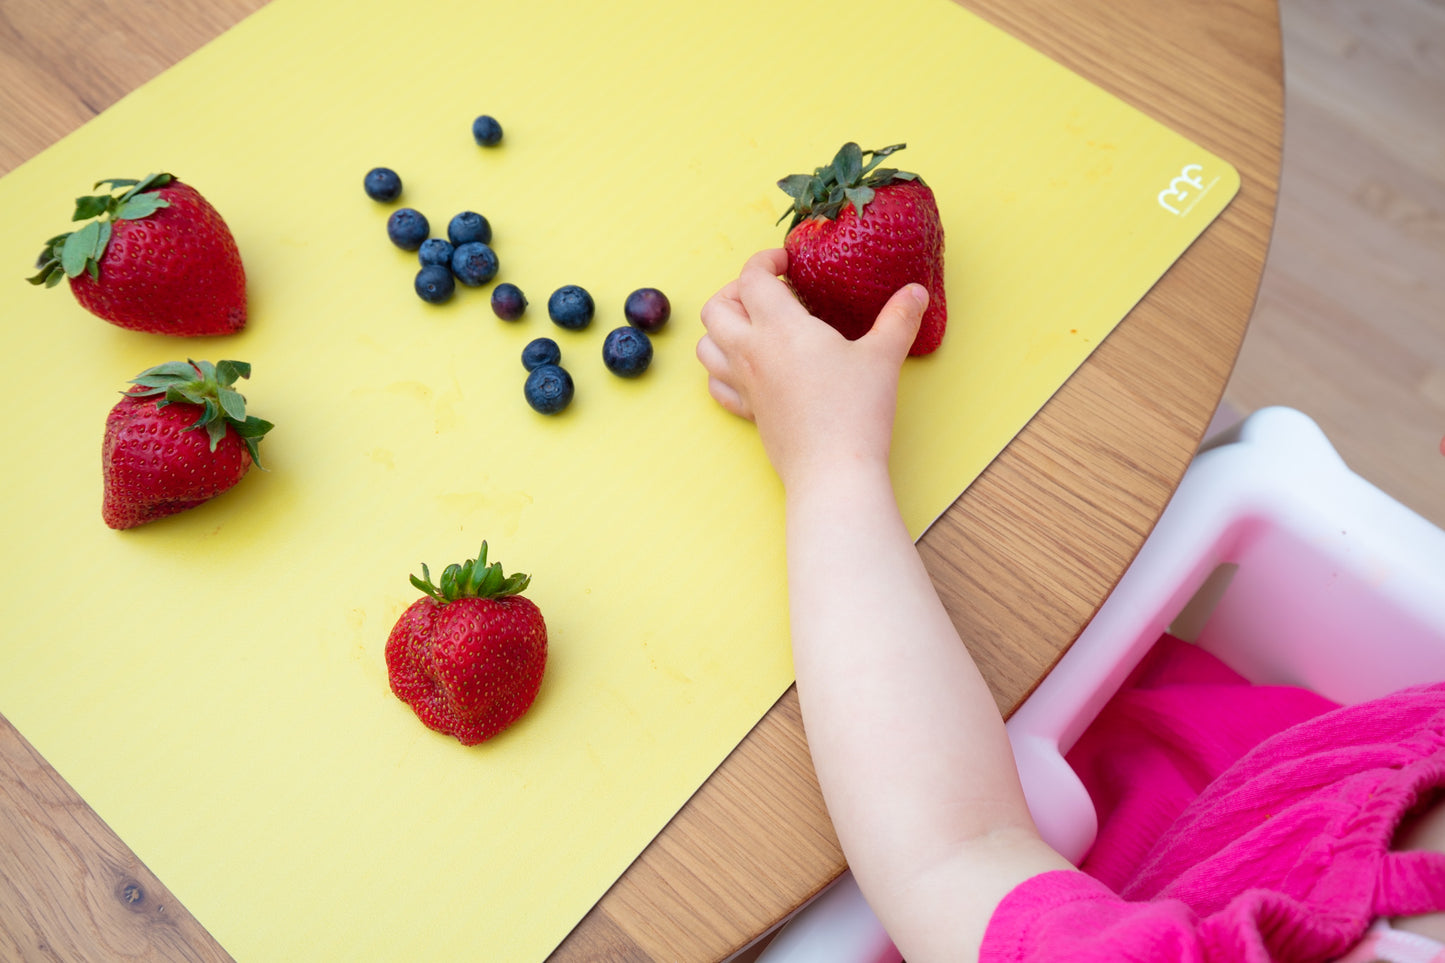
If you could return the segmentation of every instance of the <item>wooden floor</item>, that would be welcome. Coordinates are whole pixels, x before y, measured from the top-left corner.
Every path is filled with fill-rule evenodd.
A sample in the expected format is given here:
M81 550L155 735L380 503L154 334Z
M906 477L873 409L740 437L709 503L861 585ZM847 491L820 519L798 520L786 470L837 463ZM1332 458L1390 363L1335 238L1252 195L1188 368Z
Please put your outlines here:
M1224 401L1240 414L1272 403L1294 406L1315 418L1353 469L1438 525L1445 526L1445 316L1445 0L1282 0L1286 95L1284 158L1277 223L1257 307Z

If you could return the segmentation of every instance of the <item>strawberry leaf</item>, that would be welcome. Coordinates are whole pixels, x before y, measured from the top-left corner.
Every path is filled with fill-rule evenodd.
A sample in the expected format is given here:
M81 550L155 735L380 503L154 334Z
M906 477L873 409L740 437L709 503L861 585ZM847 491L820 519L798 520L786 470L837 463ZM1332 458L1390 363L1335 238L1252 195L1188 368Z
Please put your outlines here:
M157 173L139 181L129 179L111 178L96 182L95 189L105 187L112 191L126 189L119 197L109 194L81 196L76 199L72 222L89 222L75 231L48 240L37 266L37 274L27 279L33 284L54 287L63 275L74 279L85 272L98 281L100 274L100 262L110 241L114 220L134 220L143 218L170 204L160 195L145 192L170 184L175 178L168 173Z
M235 426L237 431L244 438L253 438L258 439L263 436L274 427L274 423L249 415L242 424Z
M199 373L195 365L189 362L169 362L148 369L133 379L132 383L149 387L160 386L196 380Z
M75 211L72 217L72 221L83 221L98 217L110 211L115 198L108 195L77 197Z
M811 183L815 179L812 175L794 174L782 179L777 182L779 188L783 190L788 196L797 200L807 196Z
M47 288L56 286L64 276L64 272L57 261L50 261L35 275L27 279L31 284L38 285L42 284Z
M246 417L244 397L233 389L222 386L218 388L217 395L221 410L232 420L243 422Z
M203 425L208 435L210 451L214 452L219 444L224 438L227 430L227 423L221 419L207 422ZM200 427L199 423L191 428ZM208 411L212 406L208 403Z
M64 245L69 235L68 233L58 235L47 240L36 261L37 273L27 279L30 284L54 287L64 275L60 260Z
M778 186L794 201L779 219L779 223L791 214L790 230L806 218L813 217L834 219L847 206L852 205L861 217L865 207L873 198L873 188L882 187L896 180L916 180L916 175L889 168L876 168L880 161L895 152L905 148L906 144L896 144L877 150L862 150L854 141L842 145L830 164L816 169L812 176L796 174L778 180Z
M501 598L518 594L530 584L530 575L519 573L506 576L500 563L487 563L487 545L484 540L477 559L469 559L465 563L447 565L437 584L433 584L427 565L422 563L422 577L410 576L411 584L440 603L445 604L461 598Z
M201 407L201 414L187 430L206 429L210 443L210 450L214 451L229 429L233 429L246 445L253 463L260 467L258 441L275 425L246 413L244 396L230 387L238 377L249 377L251 366L246 362L227 360L214 364L204 361L170 362L147 369L130 381L137 388L126 393L139 397L163 396L154 403L159 407L174 403L192 404Z
M875 168L878 163L888 156L897 151L906 148L906 144L896 144L882 149L866 152L872 155L872 160L860 171L860 175L867 173Z
M446 601L440 595L435 586L432 584L430 575L426 564L422 562L422 576L411 575L409 579L412 585L427 594L440 601Z
M133 186L119 197L124 202L141 193L168 185L175 179L172 174L163 173L153 173L138 182L125 182Z
M848 201L852 203L860 218L862 217L865 205L873 199L875 191L870 187L845 188L844 193Z
M863 152L856 142L848 142L839 150L833 162L833 169L838 182L845 185L855 184L863 172Z
M219 383L226 386L233 385L238 378L249 378L251 370L250 363L229 360L222 360L215 366L215 375Z
M260 461L258 446L260 439L275 426L268 421L249 415L240 425L232 425L247 447L253 463L259 468L265 470Z
M61 252L61 265L67 276L72 277L78 276L86 267L87 262L95 258L96 246L100 236L100 222L92 221L67 237Z
M161 208L168 207L169 203L165 198L153 193L137 195L119 204L113 215L116 220L138 220L149 216Z

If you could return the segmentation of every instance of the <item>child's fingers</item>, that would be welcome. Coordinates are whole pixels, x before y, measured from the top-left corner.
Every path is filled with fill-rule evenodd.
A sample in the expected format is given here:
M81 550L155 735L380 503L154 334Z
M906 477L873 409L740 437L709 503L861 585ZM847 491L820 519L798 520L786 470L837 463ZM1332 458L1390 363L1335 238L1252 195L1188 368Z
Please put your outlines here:
M709 301L715 301L722 305L739 305L740 303L738 292L738 279L733 279L717 292Z
M867 341L878 346L891 357L896 356L900 364L916 338L929 299L928 290L918 283L911 283L895 292L880 312L873 326L865 337Z
M734 280L716 293L704 304L700 311L700 318L706 332L716 335L721 333L725 341L734 340L734 335L751 326L751 320L739 298L739 282Z
M741 306L724 302L715 304L705 305L701 316L705 332L704 337L713 341L722 354L727 355L744 350L746 344L753 331L752 321Z
M715 377L710 377L708 384L709 393L722 408L732 414L752 421L752 413L739 393L729 385Z
M781 276L786 270L788 262L787 253L783 248L762 249L748 258L741 273L747 273L751 268L773 277Z
M723 313L740 312L742 308L737 296L737 282L733 281L720 290L707 300L700 310L700 317L705 328L710 328L714 320Z
M696 356L710 376L731 382L730 366L725 353L710 334L705 334L699 341L696 348Z
M786 269L787 257L783 249L771 249L759 252L749 259L738 280L738 296L748 315L766 324L777 318L794 317L807 314L788 285L778 277Z
M710 395L726 410L733 414L752 420L752 413L741 393L733 386L735 382L727 355L710 334L706 334L699 340L696 350L697 357L709 376L708 387Z

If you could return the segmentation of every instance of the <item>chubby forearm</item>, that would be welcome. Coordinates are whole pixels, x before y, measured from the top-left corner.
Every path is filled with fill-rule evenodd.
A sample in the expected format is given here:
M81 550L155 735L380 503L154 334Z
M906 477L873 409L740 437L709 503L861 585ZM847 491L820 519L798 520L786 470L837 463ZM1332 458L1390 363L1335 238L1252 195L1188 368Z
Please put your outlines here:
M705 333L697 349L712 395L727 411L755 421L765 449L787 492L787 543L793 650L805 727L829 811L860 885L910 963L971 959L998 900L1028 875L1069 865L1040 841L1031 823L996 704L939 600L897 510L886 467L901 368L919 331L929 293L914 283L895 291L866 335L850 341L806 311L779 276L788 268L785 250L758 252L701 310Z
M896 941L916 920L929 937L973 943L993 906L1008 888L1034 872L1068 866L1036 841L1005 732L993 698L938 597L898 511L885 466L858 466L789 483L787 502L788 569L794 659L808 742L831 815L851 867ZM938 928L940 905L958 925L951 934Z
M885 470L876 468L835 476L788 492L787 527L792 637L800 692L808 717L810 746L822 776L832 783L834 819L878 822L868 830L896 835L942 831L964 837L990 832L1024 806L1013 761L996 705L939 599L897 509Z

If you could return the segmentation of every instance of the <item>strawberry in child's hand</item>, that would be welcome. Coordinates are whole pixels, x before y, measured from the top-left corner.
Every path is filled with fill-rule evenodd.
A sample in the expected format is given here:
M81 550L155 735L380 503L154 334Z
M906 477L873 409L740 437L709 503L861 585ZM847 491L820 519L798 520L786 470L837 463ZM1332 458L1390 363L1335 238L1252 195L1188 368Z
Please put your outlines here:
M529 575L504 576L501 563L486 564L487 544L483 541L478 559L448 566L436 587L423 563L423 577L411 576L411 583L426 594L403 613L388 638L385 654L391 688L430 729L453 736L465 745L475 745L496 735L520 718L532 704L540 688L547 655L547 631L538 607L519 593L529 585Z
M813 175L790 175L777 183L794 201L783 217L794 215L783 246L788 254L787 281L807 310L854 341L867 333L890 296L910 282L926 286L930 299L910 355L925 355L939 347L946 325L943 260L944 234L933 193L916 174L876 167L883 158L907 145L899 144L875 151L863 151L852 141L841 148L830 165L816 169Z
M54 286L65 276L77 301L93 314L123 328L152 333L188 336L231 334L242 329L247 319L244 269L235 241L220 214L193 188L164 173L151 175L140 181L113 179L97 182L123 193L78 197L73 221L89 221L81 228L48 240L31 283Z
M172 362L144 370L108 415L102 449L104 492L102 515L107 526L125 530L197 506L236 485L254 463L259 467L258 443L273 424L245 413L245 398L231 387L238 378L250 377L250 364L224 360L213 366L210 362Z

